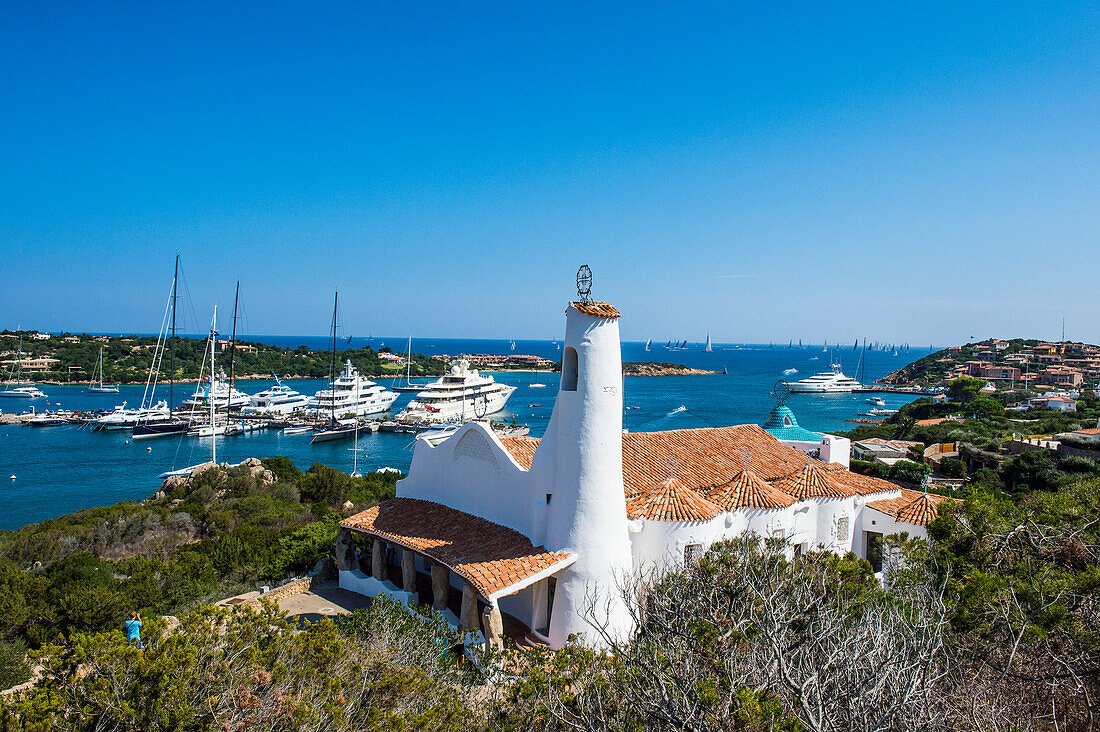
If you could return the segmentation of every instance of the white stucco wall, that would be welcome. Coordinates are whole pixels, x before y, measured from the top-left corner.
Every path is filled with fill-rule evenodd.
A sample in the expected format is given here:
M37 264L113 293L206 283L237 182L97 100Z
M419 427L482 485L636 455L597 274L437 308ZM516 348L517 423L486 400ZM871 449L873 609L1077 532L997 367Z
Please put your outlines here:
M479 422L471 422L434 448L424 439L416 439L411 469L407 477L397 483L397 496L430 500L511 528L530 538L535 535L536 513L545 511L544 500L534 494L529 473L519 466L487 426Z

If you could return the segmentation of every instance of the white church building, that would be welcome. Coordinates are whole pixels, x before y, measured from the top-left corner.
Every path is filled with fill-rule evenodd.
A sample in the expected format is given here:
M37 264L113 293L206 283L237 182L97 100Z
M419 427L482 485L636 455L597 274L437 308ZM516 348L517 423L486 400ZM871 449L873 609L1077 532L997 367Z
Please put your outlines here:
M776 436L756 424L656 432L624 432L619 312L609 302L579 301L567 306L561 382L550 421L542 440L528 437L499 438L482 422L471 422L436 447L417 439L408 476L397 484L397 497L342 521L336 550L340 587L372 596L382 594L431 605L464 630L481 630L490 645L499 646L504 635L560 648L574 632L598 643L583 611L594 592L609 601L608 627L614 632L629 632L631 620L616 596L620 577L636 568L657 563L670 566L690 560L717 541L747 532L788 539L792 553L821 548L880 561L882 537L901 532L923 537L941 499L847 470L847 439L788 429L782 405L769 419Z

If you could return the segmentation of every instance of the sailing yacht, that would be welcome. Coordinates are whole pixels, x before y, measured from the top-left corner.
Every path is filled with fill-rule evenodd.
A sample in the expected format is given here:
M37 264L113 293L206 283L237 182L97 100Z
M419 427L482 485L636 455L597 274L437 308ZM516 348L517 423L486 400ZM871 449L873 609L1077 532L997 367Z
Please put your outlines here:
M344 371L332 383L332 388L316 392L314 397L309 400L308 408L323 416L333 415L337 417L374 415L385 413L397 398L397 394L360 375L357 369L347 359Z
M412 384L411 379L411 335L408 341L406 375L406 383L402 386L391 386L392 390L396 392L409 392L414 393L424 389L424 384ZM514 340L513 345L514 348Z
M20 336L17 354L9 374L9 378L4 389L0 391L0 397L30 399L46 398L46 394L33 385L20 385L23 352L22 351L22 336Z
M104 376L103 372L104 364L104 349L101 345L98 361L93 371L91 381L86 391L98 393L118 393L119 389L117 385L104 384ZM95 375L98 374L98 381Z
M491 375L484 375L469 367L469 362L463 358L451 362L449 372L420 392L416 396L396 418L400 422L438 422L456 418L463 420L479 419L502 410L516 387L496 382Z
M830 371L819 373L807 378L790 384L791 393L850 393L855 389L862 386L858 381L843 374L840 364L833 363Z
M712 342L709 333L708 333L706 338L706 342L703 351L708 353L713 351Z
M240 410L244 414L272 414L287 415L305 409L309 403L309 397L294 390L282 383L277 375L273 375L277 384L251 396L251 403Z
M647 339L644 349L645 352L649 352L650 350L651 343L651 339Z
M137 419L133 426L133 438L138 439L186 433L188 426L186 422L172 416L171 403L173 399L176 314L176 306L178 298L178 274L179 254L175 260L175 268L170 296L158 334L158 338ZM153 400L160 373L160 367L166 347L170 348L171 364L169 368L169 402L159 402L154 407ZM170 331L168 317L171 312Z

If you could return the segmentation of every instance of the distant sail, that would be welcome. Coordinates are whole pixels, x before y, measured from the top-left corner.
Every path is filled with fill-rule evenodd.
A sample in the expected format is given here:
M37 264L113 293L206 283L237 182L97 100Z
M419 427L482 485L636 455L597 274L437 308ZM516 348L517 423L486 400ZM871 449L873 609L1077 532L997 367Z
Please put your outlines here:
M649 353L651 344L651 339L647 339L644 350Z
M705 345L703 351L706 352L711 352L713 351L711 339L708 332Z

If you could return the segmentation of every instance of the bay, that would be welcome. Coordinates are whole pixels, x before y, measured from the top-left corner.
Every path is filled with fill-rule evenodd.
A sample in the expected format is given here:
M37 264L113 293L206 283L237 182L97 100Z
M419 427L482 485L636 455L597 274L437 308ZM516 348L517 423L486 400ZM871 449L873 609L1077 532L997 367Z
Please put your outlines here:
M89 507L145 498L159 488L156 474L210 459L211 438L166 438L134 442L126 432L99 432L71 426L31 428L16 424L0 426L0 529L10 529ZM849 376L855 376L860 353L848 348L826 354L819 345L795 348L714 343L714 351L705 353L699 343L682 350L666 350L663 343L646 352L643 343L627 342L622 345L623 360L676 363L729 374L706 376L626 377L624 384L624 428L637 432L764 422L775 401L769 394L778 379L797 380L826 369L835 352ZM273 430L217 439L218 462L239 462L249 457L286 456L304 470L317 461L350 472L354 458L350 442L309 443L310 435L285 435ZM554 373L498 372L497 380L518 386L505 410L492 419L528 425L533 436L542 436L552 411L559 378ZM853 428L847 421L868 409L865 394L794 394L788 402L803 426L813 431L833 431ZM413 341L413 351L427 355L469 353L525 353L558 360L561 353L552 341L517 341L514 352L507 340L422 339ZM140 403L144 386L120 386L120 394L92 394L80 386L46 386L49 404L36 400L36 409L110 409L124 401L132 406ZM360 436L359 471L390 467L406 471L411 461L413 439L410 435L379 433ZM868 383L929 353L925 348L906 352L867 351L864 378ZM325 337L252 336L247 339L281 346L325 349ZM389 347L399 354L407 348L407 338L353 338L351 347ZM326 386L324 380L292 380L285 383L308 395ZM270 378L238 382L246 393L255 393L275 383ZM906 395L884 394L887 407L895 409L913 398ZM175 388L176 404L194 390L193 384ZM29 404L0 403L5 412L22 411ZM403 393L393 408L397 412L413 395ZM528 386L536 379L549 386L539 389ZM167 388L159 388L157 398L167 398ZM782 375L790 367L798 373Z

